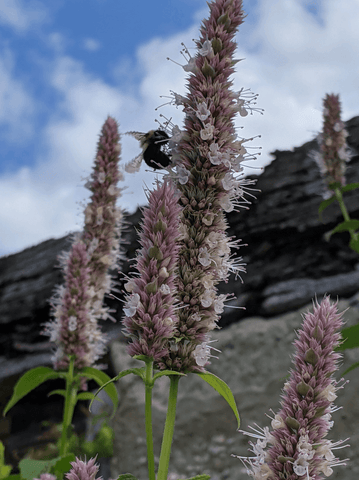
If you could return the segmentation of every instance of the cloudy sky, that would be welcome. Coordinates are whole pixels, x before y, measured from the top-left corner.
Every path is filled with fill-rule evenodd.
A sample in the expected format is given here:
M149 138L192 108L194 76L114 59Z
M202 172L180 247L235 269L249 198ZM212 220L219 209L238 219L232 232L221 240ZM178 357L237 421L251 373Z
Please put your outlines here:
M184 63L180 54L181 42L193 48L192 38L198 38L199 23L207 14L206 0L0 0L0 255L10 254L49 238L60 237L71 231L82 229L82 205L89 193L83 188L84 180L90 173L95 154L98 135L107 116L112 115L119 123L121 132L134 130L145 132L156 127L155 120L161 113L181 125L182 112L170 106L154 111L165 100L160 98L171 90L183 94L186 74L183 69L165 58ZM310 140L321 127L322 98L327 93L340 93L344 121L359 114L358 90L359 78L359 1L348 0L243 0L247 16L237 35L238 48L237 57L246 59L238 64L234 81L235 89L248 88L259 94L258 106L265 109L265 113L238 119L239 135L246 137L262 134L251 143L262 148L262 155L252 165L257 168L268 164L272 158L269 152L292 148ZM155 176L143 165L140 174L126 176L123 186L127 186L120 204L132 213L139 203L144 205L143 182L150 186ZM140 152L138 141L125 135L122 140L122 162L126 163Z

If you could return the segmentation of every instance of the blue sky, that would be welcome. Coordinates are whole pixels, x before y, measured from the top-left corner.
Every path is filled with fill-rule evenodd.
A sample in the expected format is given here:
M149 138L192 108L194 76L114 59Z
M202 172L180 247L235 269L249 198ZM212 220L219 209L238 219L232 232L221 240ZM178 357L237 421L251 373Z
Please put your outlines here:
M182 41L189 47L193 46L192 38L197 38L200 21L209 13L205 0L50 0L0 0L0 255L14 253L49 238L58 237L82 228L83 220L82 212L88 193L83 187L84 181L91 171L98 135L108 114L119 122L121 132L133 130L145 132L155 127L155 120L162 113L181 125L183 113L170 106L154 111L163 101L159 95L168 95L171 89L180 94L185 92L185 71L165 58L184 63L179 53ZM246 58L236 66L234 89L249 88L259 95L258 106L265 109L265 113L238 119L237 125L241 136L248 137L261 134L262 138L253 140L253 146L262 146L261 155L252 167L261 168L272 160L270 151L290 149L309 140L321 129L322 99L326 93L340 93L344 121L359 114L358 90L359 74L359 2L346 0L246 0L242 3L247 16L237 35L238 49L237 58ZM123 207L131 211L146 201L143 191L143 181L150 187L155 176L143 166L139 175L126 175L123 185L127 187L120 202ZM122 162L126 163L139 153L139 146L135 139L124 135L122 141Z

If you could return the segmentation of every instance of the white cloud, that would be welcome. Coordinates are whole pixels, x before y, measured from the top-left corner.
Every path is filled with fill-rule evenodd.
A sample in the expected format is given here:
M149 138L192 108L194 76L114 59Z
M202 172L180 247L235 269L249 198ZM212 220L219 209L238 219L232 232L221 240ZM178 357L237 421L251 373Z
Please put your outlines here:
M101 47L101 46L100 42L95 39L91 38L85 38L83 41L83 47L85 50L92 51L98 51Z
M47 20L47 11L44 6L44 4L33 0L0 0L0 24L9 26L15 29L16 33L23 33L29 29L42 23Z
M0 55L0 124L4 130L7 142L22 141L32 133L31 120L35 110L33 99L26 90L26 86L14 75L14 64L13 57L9 49L4 48Z
M0 203L8 208L0 209L0 223L4 228L2 252L11 252L53 236L59 236L75 228L82 228L82 219L76 215L76 204L87 196L80 178L90 173L102 124L109 114L118 119L121 133L130 130L147 131L155 127L154 119L162 114L181 125L182 110L166 106L155 113L154 108L166 101L159 95L169 95L170 89L180 94L185 92L185 73L181 67L165 59L169 57L183 64L183 60L179 53L182 41L189 47L193 45L190 39L198 37L197 25L180 34L169 38L155 39L139 48L135 59L129 58L127 62L140 78L140 84L126 90L126 94L102 80L88 74L82 64L60 52L49 69L48 83L62 99L46 127L38 136L42 151L34 168L22 170L11 177L0 179ZM245 24L239 28L237 58L247 58L238 64L234 80L234 89L249 88L259 95L258 106L265 109L264 115L255 114L237 120L237 125L246 127L237 133L246 137L262 134L262 138L252 141L253 146L262 145L262 156L253 166L263 165L271 161L270 152L276 149L289 149L311 139L314 131L321 130L322 114L322 99L326 93L340 93L344 120L358 114L357 92L359 65L353 60L359 57L359 4L350 0L326 0L319 12L320 22L304 8L304 0L278 0L274 2L258 0L258 22L249 31ZM156 175L147 172L145 164L138 175L126 175L124 185L129 186L121 200L122 207L133 209L139 203L144 203L143 180L149 187ZM11 75L10 61L5 68L0 68L9 76L4 75L5 83L18 89L19 95L7 97L9 112L11 105L15 105L14 119L19 119L21 112L31 112L32 100L26 95L25 90ZM122 163L127 162L140 152L138 141L127 136L122 136ZM119 78L126 71L123 61L113 67Z

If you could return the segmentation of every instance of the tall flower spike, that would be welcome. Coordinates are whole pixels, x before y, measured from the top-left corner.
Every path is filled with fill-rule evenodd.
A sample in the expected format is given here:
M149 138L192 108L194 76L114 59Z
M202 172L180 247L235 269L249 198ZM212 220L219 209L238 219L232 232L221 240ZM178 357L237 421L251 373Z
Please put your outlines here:
M96 458L91 458L88 462L84 462L80 460L80 459L76 457L76 461L71 462L72 467L69 473L65 475L67 480L103 480L101 476L96 479L96 475L99 469L99 466L95 464Z
M324 198L330 198L330 190L334 191L335 187L345 186L345 176L346 162L350 160L350 156L346 142L346 138L348 134L341 119L341 108L339 99L339 95L327 94L323 101L323 116L324 120L323 127L323 132L319 135L318 142L319 140L320 151L315 153L314 157L319 167L324 180L325 186Z
M240 165L246 151L241 140L237 140L234 124L234 116L245 108L251 109L246 90L246 100L240 100L242 91L237 94L230 89L232 83L228 78L233 74L236 61L232 58L236 47L234 39L237 28L243 21L242 0L217 0L209 3L210 17L202 23L200 39L197 43L197 55L191 59L192 69L188 81L189 94L183 100L185 119L184 131L173 154L176 165L177 186L180 192L180 203L183 207L181 218L181 232L183 236L179 258L178 290L182 308L178 311L179 321L176 335L177 341L167 362L167 368L183 371L202 371L210 356L209 337L208 333L217 326L226 296L217 297L217 284L221 281L227 281L230 272L245 271L238 258L231 259L231 247L238 248L238 244L227 237L225 232L228 226L224 213L240 206L238 199L244 197L246 181L234 176L243 169Z
M105 294L110 292L112 285L111 277L108 272L118 267L119 256L119 243L122 215L121 209L116 206L117 199L121 196L121 189L117 187L118 181L123 180L123 176L118 167L120 151L119 136L117 123L112 117L108 117L103 126L98 144L96 157L91 179L85 186L92 192L90 201L85 210L85 225L82 240L86 244L89 255L91 308L94 317L98 319L112 318L108 309L103 306L103 299Z
M62 255L61 261L65 276L65 287L59 286L51 299L55 320L47 324L44 331L57 346L57 351L54 358L54 366L58 369L67 369L70 355L75 355L75 365L77 369L94 364L105 352L105 337L97 323L97 319L111 317L108 308L102 306L104 294L110 291L112 283L108 270L115 268L119 257L119 239L122 214L116 203L121 191L117 186L118 181L123 179L118 168L120 150L118 128L115 119L108 117L103 126L100 136L92 179L85 185L92 193L91 200L85 210L85 230L80 236L76 235L71 251Z
M338 389L343 388L333 377L333 373L338 369L338 360L342 356L333 350L340 344L341 336L339 330L343 324L341 317L343 313L337 314L337 304L331 304L329 297L325 297L320 304L316 303L312 313L305 314L302 328L297 334L298 338L294 342L296 353L293 360L295 367L290 373L290 379L284 386L280 410L271 421L272 429L252 429L255 433L241 432L257 439L257 444L250 443L255 457L239 457L247 468L247 473L256 479L267 480L281 479L296 480L323 479L333 474L332 466L345 465L345 460L338 460L331 450L343 447L344 441L333 442L325 438L334 423L331 419L331 414L338 409L333 404ZM268 442L269 446L268 451L264 451Z
M131 340L128 349L130 355L144 355L154 360L158 368L165 369L163 359L168 356L169 339L173 337L177 320L174 310L175 294L174 276L177 263L178 251L177 239L179 234L178 227L178 219L180 210L175 193L169 182L165 181L162 185L157 182L157 188L148 194L149 205L144 210L144 217L140 239L141 249L137 257L137 269L140 275L129 280L125 287L130 294L124 307L125 316L123 320L125 327L125 333Z

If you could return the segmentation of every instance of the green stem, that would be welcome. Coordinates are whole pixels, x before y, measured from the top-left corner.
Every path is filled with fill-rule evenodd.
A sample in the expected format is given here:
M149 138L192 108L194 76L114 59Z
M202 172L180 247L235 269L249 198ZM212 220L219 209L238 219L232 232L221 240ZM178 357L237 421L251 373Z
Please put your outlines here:
M153 444L152 421L152 399L153 377L153 361L146 361L146 368L145 391L145 418L146 432L147 452L148 464L149 480L155 480L155 474L154 455Z
M64 408L62 428L61 442L60 447L60 456L66 455L68 448L68 443L69 429L72 421L74 410L76 403L76 399L78 387L74 385L74 359L72 356L70 359L69 368L68 372L66 376L66 392Z
M178 384L180 376L174 375L170 377L170 388L168 406L166 419L162 443L160 456L158 473L157 480L167 480L171 448L173 438L176 410L178 388Z
M349 221L351 220L348 212L345 205L342 194L339 188L335 188L334 192L340 208L344 219L345 221ZM351 237L354 241L358 240L358 234L356 234L354 229L350 229L349 232Z

